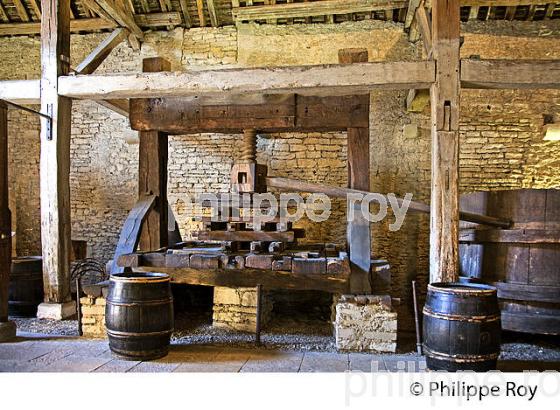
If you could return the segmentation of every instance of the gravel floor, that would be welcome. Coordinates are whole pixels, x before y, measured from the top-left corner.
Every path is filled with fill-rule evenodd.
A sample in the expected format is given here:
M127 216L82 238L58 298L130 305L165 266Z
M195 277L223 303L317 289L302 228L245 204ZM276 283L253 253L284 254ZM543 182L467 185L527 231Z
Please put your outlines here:
M328 322L311 319L292 320L288 318L274 318L263 330L261 336L262 346L256 346L254 342L254 334L211 327L211 313L180 313L176 315L176 329L172 336L172 343L177 344L189 344L222 345L233 347L247 347L261 349L277 349L301 351L335 351L334 341L331 326ZM502 347L501 360L537 361L544 362L560 362L560 337L554 336L529 335L504 332L502 336ZM58 321L42 319L34 319L12 318L16 323L19 331L52 335L77 336L77 320ZM415 345L412 335L399 335L399 354L414 351Z

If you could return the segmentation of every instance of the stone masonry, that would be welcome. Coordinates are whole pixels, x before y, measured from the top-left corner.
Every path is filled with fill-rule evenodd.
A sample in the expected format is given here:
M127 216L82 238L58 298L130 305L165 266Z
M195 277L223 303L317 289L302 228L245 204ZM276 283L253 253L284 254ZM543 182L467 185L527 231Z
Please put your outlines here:
M361 296L349 295L342 295L336 305L336 318L334 323L336 344L337 349L343 351L376 352L395 352L397 339L397 313L391 310L391 297L385 296L365 295Z
M141 59L160 55L170 60L173 70L302 64L336 63L338 48L367 47L371 62L420 59L422 44L410 44L401 24L371 20L338 24L264 25L147 32L141 51L135 52L125 43L120 44L98 69L98 73L117 72L141 72ZM460 192L521 188L560 188L560 143L542 140L543 114L559 115L560 109L560 90L463 90L461 102L460 155ZM92 257L105 261L112 257L123 221L135 202L137 189L138 146L126 143L135 136L126 119L90 101L75 101L73 105L71 156L71 212L73 237L86 239L91 246ZM430 201L430 139L429 106L423 113L407 113L405 106L406 91L382 91L371 92L370 127L371 187L373 191L402 195L411 192L414 200ZM222 192L228 190L230 166L239 155L236 135L201 134L169 137L169 199L184 238L201 228L186 211L186 196L202 192ZM258 141L257 160L269 166L269 174L343 186L347 183L346 154L346 133L293 133L261 135ZM11 205L14 209L18 255L31 255L40 253L39 176L38 170L40 145L37 119L21 111L9 110L9 163ZM399 308L399 326L412 331L410 280L416 279L420 289L424 289L428 273L429 219L425 215L409 214L400 231L390 232L391 214L386 220L372 225L374 257L388 260L391 265L391 296L402 299ZM560 59L560 20L469 22L462 25L462 57ZM0 37L0 79L39 78L39 37ZM333 200L333 212L328 222L319 224L304 219L295 226L306 228L306 240L345 244L345 204ZM73 67L77 65L107 34L72 35L71 59ZM413 127L417 132L404 132Z
M256 332L256 317L257 293L255 288L237 288L215 287L214 292L213 319L213 325L217 327L222 327L247 332ZM264 293L262 299L262 308L261 325L264 326L270 319L273 307L271 299Z
M80 298L80 302L82 314L82 324L81 328L84 336L92 338L106 338L105 317L105 311L106 301L103 296L88 296L90 295Z

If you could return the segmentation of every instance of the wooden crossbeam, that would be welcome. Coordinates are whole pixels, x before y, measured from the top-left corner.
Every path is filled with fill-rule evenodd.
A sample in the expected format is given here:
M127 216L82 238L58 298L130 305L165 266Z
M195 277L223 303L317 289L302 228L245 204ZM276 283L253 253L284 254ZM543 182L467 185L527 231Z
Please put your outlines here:
M551 0L460 0L460 6L482 7L500 7L504 6L507 7L525 5L542 5L549 4Z
M20 0L12 0L13 5L16 9L18 15L23 22L29 22L30 20L29 16L25 7L22 1Z
M266 6L240 7L232 9L233 19L238 22L244 21L265 20L283 19L330 15L369 12L377 10L397 9L406 7L408 4L408 0L327 0L316 2L294 3L279 4Z
M463 59L461 62L461 84L463 88L514 89L560 89L560 60L479 60Z
M191 28L192 24L190 16L188 11L188 7L187 0L179 0L180 5L184 23L186 28Z
M434 81L435 67L432 61L420 61L418 62L405 62L361 63L349 65L331 65L238 69L161 73L126 74L99 76L77 76L63 77L59 79L61 94L73 98L98 99L123 98L147 98L181 96L221 96L241 94L279 94L296 92L305 95L350 95L367 93L371 89L393 89L426 88Z
M212 27L218 27L219 25L218 16L217 14L214 0L206 0L206 2L209 14Z
M12 80L0 81L0 100L5 100L19 104L40 104L40 80L36 80Z
M122 27L126 28L140 40L143 40L143 33L139 26L138 26L130 12L120 3L115 1L107 0L95 0L99 6L100 6Z
M39 1L37 0L29 0L29 4L34 13L35 17L36 16L35 20L38 21L42 20L41 19L41 11L39 5Z
M5 22L9 22L10 20L3 6L0 1L0 21Z
M198 15L199 19L199 26L201 27L205 27L206 25L204 13L204 9L203 0L196 0L197 10Z
M94 49L76 68L75 71L79 74L89 74L93 73L117 45L127 38L129 31L124 28L117 28Z

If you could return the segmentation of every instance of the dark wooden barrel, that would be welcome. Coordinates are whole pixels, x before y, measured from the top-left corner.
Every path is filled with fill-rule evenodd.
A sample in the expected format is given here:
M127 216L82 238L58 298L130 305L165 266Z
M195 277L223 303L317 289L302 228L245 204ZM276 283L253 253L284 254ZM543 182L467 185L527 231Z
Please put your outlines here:
M38 305L43 302L44 294L43 287L42 260L41 256L27 256L12 259L9 288L8 307L9 305L9 315L15 317L36 317Z
M111 351L118 357L131 360L151 360L167 355L174 321L173 312L173 301L170 284L170 276L160 273L124 273L111 275L109 290L106 302L106 327Z
M496 287L502 314L502 326L504 330L532 333L560 335L560 189L520 189L507 191L479 192L464 195L461 199L461 208L467 211L484 213L488 215L506 218L512 220L512 226L508 229L496 229L462 223L459 249L462 275L477 277Z
M426 301L423 311L423 345L427 366L431 370L455 371L460 370L488 371L496 368L496 364L500 349L500 314L496 289L491 286L481 284L451 283L435 283L429 285Z

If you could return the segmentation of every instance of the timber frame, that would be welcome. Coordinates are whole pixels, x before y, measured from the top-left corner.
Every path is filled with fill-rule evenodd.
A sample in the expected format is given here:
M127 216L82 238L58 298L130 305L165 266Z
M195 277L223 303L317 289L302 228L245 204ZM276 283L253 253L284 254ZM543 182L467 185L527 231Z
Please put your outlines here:
M198 104L204 112L208 106L229 106L258 105L268 98L292 98L295 105L282 118L284 129L298 129L301 123L297 108L302 99L317 101L316 107L325 107L325 99L364 95L375 89L431 89L432 115L432 137L431 282L457 279L458 205L458 136L460 88L510 89L560 88L560 61L472 60L459 60L461 4L458 0L431 0L433 22L428 32L426 22L420 22L420 33L431 38L429 59L424 61L379 63L357 62L346 64L318 66L240 69L188 72L146 72L138 74L104 75L70 75L69 58L69 40L72 29L70 0L42 0L42 80L0 81L0 98L17 103L41 103L42 112L52 117L55 125L49 130L48 121L41 121L41 201L43 256L45 271L46 300L55 303L63 303L69 300L68 259L70 238L69 187L70 108L72 99L89 99L105 103L116 100L123 104L129 99L158 99L169 105L172 99L180 99L179 108ZM131 117L132 125L143 132L150 132L150 126L139 122L136 115L149 103L132 103ZM128 14L111 27L125 26L137 41L142 38L135 25ZM123 34L116 34L105 43L110 47L123 38ZM357 97L352 97L358 113L364 106ZM520 1L502 0L509 7L519 7ZM347 119L355 126L353 112L346 112ZM164 132L178 132L169 123ZM547 14L556 15L556 8L547 8ZM492 3L472 0L472 4L483 5ZM100 58L107 54L107 48L101 47ZM231 126L228 132L238 128Z

